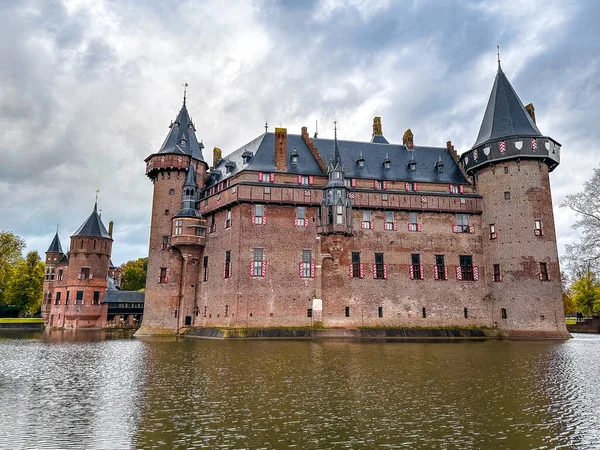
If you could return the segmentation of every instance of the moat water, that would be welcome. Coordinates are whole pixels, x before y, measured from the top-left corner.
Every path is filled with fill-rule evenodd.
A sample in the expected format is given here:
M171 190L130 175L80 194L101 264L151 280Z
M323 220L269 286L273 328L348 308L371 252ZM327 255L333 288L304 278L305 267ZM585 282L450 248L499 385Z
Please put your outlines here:
M353 449L398 448L499 449L600 448L600 335L575 335L574 339L558 342L538 342L502 341L423 343L329 340L214 340L138 339L94 332L0 335L0 449L193 449Z

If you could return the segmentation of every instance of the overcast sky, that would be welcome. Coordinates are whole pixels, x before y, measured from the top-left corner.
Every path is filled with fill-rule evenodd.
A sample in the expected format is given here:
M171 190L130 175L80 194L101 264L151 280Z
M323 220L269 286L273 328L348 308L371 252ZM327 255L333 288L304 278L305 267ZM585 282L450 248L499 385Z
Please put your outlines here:
M264 132L265 118L271 126L285 126L289 133L299 133L302 125L314 132L315 119L319 121L319 135L331 138L334 118L342 139L370 140L373 116L381 115L384 134L390 142L400 143L404 131L411 127L417 145L443 146L451 139L460 153L471 148L476 138L496 72L496 44L500 45L502 67L524 104L535 103L538 128L562 144L562 163L551 175L560 252L577 237L572 214L558 206L566 194L577 191L599 163L600 119L600 1L450 1L416 0L412 2L379 1L214 1L134 0L0 1L0 230L10 230L26 239L29 249L45 252L59 223L63 249L69 245L69 237L92 211L96 189L100 189L99 206L105 223L115 220L113 260L116 264L147 255L153 184L144 176L144 158L159 148L182 103L182 83L189 83L188 106L209 163L216 145L227 154Z

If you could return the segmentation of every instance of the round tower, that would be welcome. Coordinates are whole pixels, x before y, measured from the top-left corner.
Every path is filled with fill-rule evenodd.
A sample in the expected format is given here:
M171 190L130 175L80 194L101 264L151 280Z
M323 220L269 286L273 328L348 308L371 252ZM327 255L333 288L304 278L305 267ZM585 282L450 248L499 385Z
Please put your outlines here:
M136 334L151 334L176 333L181 326L180 322L182 261L182 256L173 242L175 222L175 215L181 210L185 192L183 187L186 182L186 176L191 166L195 184L202 188L208 167L202 155L203 144L196 139L194 125L188 113L184 96L183 105L175 120L169 127L169 132L159 151L146 158L146 174L154 184L149 249L149 257L145 296L144 314L141 327ZM196 208L195 199L192 207ZM197 195L198 187L193 195Z
M549 173L558 166L560 159L560 144L553 139L542 135L536 125L532 106L526 110L499 65L498 70L477 140L471 150L461 156L462 167L473 177L478 191L483 197L482 224L484 228L483 241L492 326L499 328L511 337L568 337L564 317L558 255L549 178Z

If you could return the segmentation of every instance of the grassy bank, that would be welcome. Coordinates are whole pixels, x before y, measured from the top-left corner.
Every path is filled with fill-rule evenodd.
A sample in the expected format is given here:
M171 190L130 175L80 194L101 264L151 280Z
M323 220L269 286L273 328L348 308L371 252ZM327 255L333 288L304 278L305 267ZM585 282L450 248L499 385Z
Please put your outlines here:
M0 318L0 323L15 324L41 324L45 321L41 318Z

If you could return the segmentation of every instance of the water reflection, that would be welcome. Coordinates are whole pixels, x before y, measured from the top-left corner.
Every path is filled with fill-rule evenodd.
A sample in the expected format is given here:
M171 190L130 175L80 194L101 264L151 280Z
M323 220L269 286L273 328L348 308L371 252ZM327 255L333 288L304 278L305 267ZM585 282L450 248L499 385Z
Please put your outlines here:
M339 340L308 341L120 339L108 337L44 335L35 339L0 339L0 405L13 405L0 411L0 447L73 448L375 448L595 448L600 440L600 391L595 378L600 371L600 337L579 336L567 342L508 342L500 341L437 343L362 342Z

